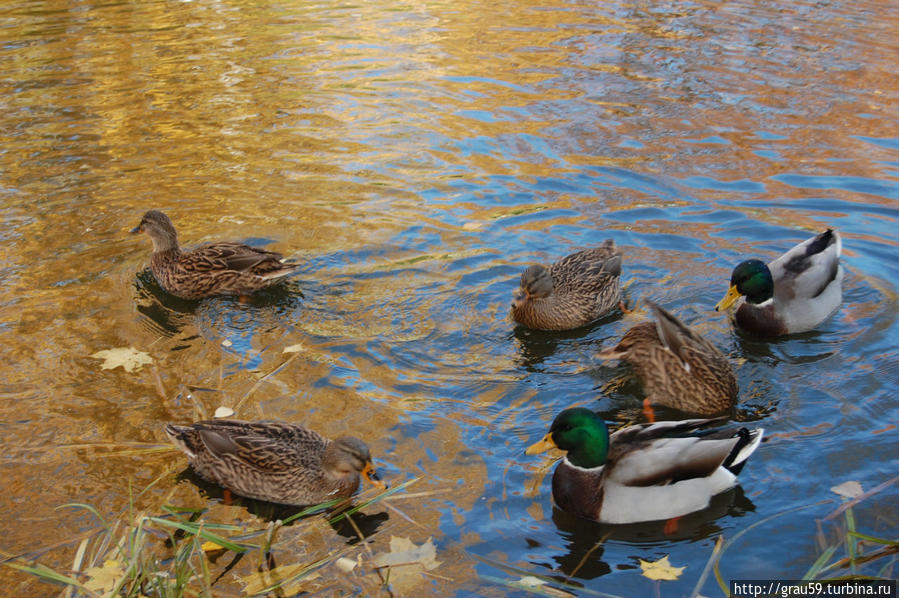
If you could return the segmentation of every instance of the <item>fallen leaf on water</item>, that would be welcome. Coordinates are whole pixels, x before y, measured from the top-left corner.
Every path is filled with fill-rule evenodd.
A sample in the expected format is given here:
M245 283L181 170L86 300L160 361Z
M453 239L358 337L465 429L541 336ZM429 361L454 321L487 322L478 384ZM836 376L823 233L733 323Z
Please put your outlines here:
M153 363L153 360L149 354L139 351L133 347L122 347L98 351L90 356L93 358L105 360L101 367L103 369L113 369L120 366L124 368L127 372L132 372L140 369L143 365Z
M569 592L547 585L545 581L532 576L525 576L518 581L513 583L514 586L532 590L536 589L538 593L548 596L563 598L573 598L575 595Z
M205 552L213 552L221 550L227 550L226 548L213 541L206 541L201 545L201 549Z
M671 565L667 555L655 562L649 562L640 560L640 566L644 577L655 580L677 580L687 566L681 567L675 567Z
M85 574L90 578L84 583L84 587L94 592L105 595L113 591L125 572L122 566L118 561L109 559L105 561L102 567L91 567L85 570Z
M372 562L376 568L389 568L389 572L385 572L384 576L388 579L393 590L396 595L404 595L416 585L422 581L422 572L434 569L442 563L436 560L436 549L431 537L419 547L407 538L392 536L390 543L390 552L376 554Z
M244 595L253 596L270 590L276 585L284 594L292 596L297 594L303 590L303 585L320 577L319 572L313 572L309 575L301 576L297 579L292 579L293 577L301 574L303 570L307 568L306 564L281 565L270 570L258 572L239 578L240 582L244 584Z
M230 417L234 415L234 410L228 407L221 406L216 409L214 414L214 418L217 419L226 418Z
M863 490L862 487L858 481L846 481L846 482L830 488L831 491L841 496L849 499L853 499L863 494Z
M282 353L296 353L302 351L304 348L302 344L296 344L286 347L282 351Z

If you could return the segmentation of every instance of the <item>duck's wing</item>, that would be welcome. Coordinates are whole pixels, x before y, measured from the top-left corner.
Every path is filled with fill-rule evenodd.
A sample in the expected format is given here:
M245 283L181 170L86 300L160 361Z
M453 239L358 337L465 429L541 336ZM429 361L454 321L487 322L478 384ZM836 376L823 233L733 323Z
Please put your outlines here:
M698 429L724 418L710 419L694 419L675 422L661 422L631 426L615 432L610 438L609 458L605 468L605 476L616 483L628 486L650 486L671 484L679 481L710 476L723 465L740 441L739 435L726 438L691 435Z
M553 264L550 269L554 284L558 290L568 288L573 286L578 287L587 284L602 284L610 278L621 276L621 254L615 245L613 239L608 239L601 246L576 252L564 257Z
M222 270L245 271L257 270L257 275L269 270L281 269L286 265L281 263L283 256L278 253L245 245L238 243L221 242L201 246L190 252L182 254L182 263L189 264L194 271L209 271Z
M839 258L841 253L841 240L839 235L833 228L826 231L797 245L768 265L774 281L776 298L784 303L798 299L812 299L818 297L840 274Z
M690 372L689 358L688 354L691 349L695 350L706 345L704 339L685 325L668 311L651 301L647 301L654 311L656 319L656 329L660 340L663 346L676 356L686 371Z
M202 446L195 449L205 451L207 455L218 460L236 460L245 466L261 472L270 473L290 472L319 466L321 457L329 441L314 431L281 422L246 422L238 420L213 420L194 423L191 427Z

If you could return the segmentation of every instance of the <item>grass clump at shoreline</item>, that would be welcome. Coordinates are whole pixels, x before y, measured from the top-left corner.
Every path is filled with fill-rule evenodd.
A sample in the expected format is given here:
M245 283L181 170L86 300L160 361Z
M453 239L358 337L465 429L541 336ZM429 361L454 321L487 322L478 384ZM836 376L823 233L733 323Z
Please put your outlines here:
M416 482L416 478L366 499L362 494L356 506L345 500L335 500L305 508L281 519L269 521L255 518L241 525L204 521L205 510L162 505L157 515L134 511L134 496L129 506L110 523L93 506L81 503L70 503L59 507L89 512L100 524L94 529L48 548L16 556L3 556L1 563L48 583L64 586L63 597L104 596L177 598L234 595L252 596L274 592L292 596L304 581L313 578L318 570L337 561L353 550L370 550L365 537L352 518L354 514L399 492ZM333 526L345 521L349 523L361 542L347 544L337 551L329 551L323 559L310 556L309 561L277 566L275 556L283 542L276 540L279 531L292 524L317 525ZM64 545L78 546L69 570L48 567L33 556Z

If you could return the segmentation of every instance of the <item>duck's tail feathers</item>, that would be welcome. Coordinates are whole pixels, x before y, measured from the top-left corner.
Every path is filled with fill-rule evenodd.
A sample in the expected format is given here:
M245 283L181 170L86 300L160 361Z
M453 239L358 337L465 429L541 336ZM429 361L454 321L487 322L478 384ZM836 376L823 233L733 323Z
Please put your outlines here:
M280 268L271 272L268 272L260 277L266 280L274 280L282 278L296 272L301 268L300 264L282 262Z
M751 431L744 427L739 429L736 434L739 439L722 465L736 476L738 474L748 459L759 446L764 435L764 431L761 427Z

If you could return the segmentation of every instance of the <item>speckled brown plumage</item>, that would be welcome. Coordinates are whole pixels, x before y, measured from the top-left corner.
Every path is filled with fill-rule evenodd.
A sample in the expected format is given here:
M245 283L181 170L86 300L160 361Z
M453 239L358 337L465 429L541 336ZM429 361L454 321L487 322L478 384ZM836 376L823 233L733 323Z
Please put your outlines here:
M361 473L375 485L384 488L373 467L368 447L360 439L344 436L332 441L302 426L279 422L249 422L237 420L220 419L198 422L184 426L170 424L165 426L165 432L173 443L186 453L194 470L205 479L246 497L289 505L313 505L337 498L350 497L358 488Z
M638 324L627 331L616 346L599 352L599 357L605 359L620 359L630 364L643 385L649 403L674 408L691 414L710 415L722 413L732 408L737 398L738 385L728 359L710 342L683 324L667 311L651 303L657 321Z
M576 252L561 259L547 268L541 265L531 265L521 274L520 288L512 304L511 317L517 322L531 328L546 330L567 330L581 327L595 320L619 305L621 298L619 284L621 269L621 256L612 239L608 239L599 247Z
M139 225L133 229L133 233L146 232L153 242L154 250L150 262L150 268L155 278L166 291L182 299L193 300L218 295L247 295L278 283L283 277L296 271L297 265L283 263L281 254L233 242L219 242L206 244L189 251L182 251L178 246L176 230L168 217L158 210L149 210L143 217Z

